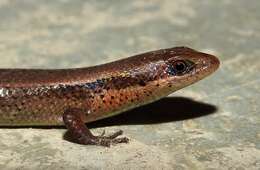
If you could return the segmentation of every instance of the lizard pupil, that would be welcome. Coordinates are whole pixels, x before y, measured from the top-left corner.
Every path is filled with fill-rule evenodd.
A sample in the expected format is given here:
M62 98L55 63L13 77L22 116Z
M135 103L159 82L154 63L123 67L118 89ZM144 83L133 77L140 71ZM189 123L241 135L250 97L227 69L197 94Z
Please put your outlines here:
M174 64L175 69L177 73L184 73L182 72L186 71L187 66L186 65L184 61L176 61Z

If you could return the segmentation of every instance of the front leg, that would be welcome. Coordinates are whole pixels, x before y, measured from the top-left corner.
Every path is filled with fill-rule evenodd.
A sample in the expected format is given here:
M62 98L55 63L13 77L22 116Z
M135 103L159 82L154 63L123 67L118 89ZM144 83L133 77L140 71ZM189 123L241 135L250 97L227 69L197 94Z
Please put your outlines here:
M122 135L123 131L121 130L109 136L104 136L104 134L103 134L99 136L94 136L84 123L85 114L84 113L81 109L68 109L64 112L63 116L63 120L65 125L75 141L80 144L89 145L97 145L109 147L112 144L124 143L128 143L129 139L125 137L121 138L116 138L121 135Z

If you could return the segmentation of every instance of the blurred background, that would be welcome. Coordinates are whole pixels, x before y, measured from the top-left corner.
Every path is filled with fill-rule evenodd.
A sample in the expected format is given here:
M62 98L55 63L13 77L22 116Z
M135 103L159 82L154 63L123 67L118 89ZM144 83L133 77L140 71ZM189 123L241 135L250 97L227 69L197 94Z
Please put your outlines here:
M255 169L260 169L260 72L260 4L258 0L221 0L215 1L203 0L199 1L189 0L134 0L130 1L108 0L99 1L89 0L44 0L40 1L28 0L0 0L0 68L65 68L89 66L104 63L147 51L178 46L186 46L218 56L221 61L221 67L217 72L208 78L194 85L172 94L169 98L108 120L104 120L90 125L95 133L101 133L103 128L109 133L121 128L131 140L130 144L105 148L93 146L81 146L62 139L65 129L61 128L39 129L35 128L31 129L0 129L0 169L120 169Z

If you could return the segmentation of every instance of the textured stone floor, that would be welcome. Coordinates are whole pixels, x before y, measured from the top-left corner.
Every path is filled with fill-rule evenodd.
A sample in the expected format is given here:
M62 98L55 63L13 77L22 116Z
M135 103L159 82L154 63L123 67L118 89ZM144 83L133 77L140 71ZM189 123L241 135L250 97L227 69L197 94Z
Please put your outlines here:
M161 48L184 45L220 56L221 66L217 73L206 79L192 86L182 90L161 101L116 117L91 124L92 130L97 133L101 133L104 128L109 133L121 128L131 140L130 144L124 144L108 148L77 145L62 139L65 129L51 127L46 129L28 128L0 129L0 169L128 169L234 169L241 170L246 169L255 170L260 169L260 63L260 5L259 0L223 0L213 1L203 0L199 1L189 0L143 0L121 1L114 0L94 1L45 0L41 1L27 0L0 0L0 67L45 68L62 68L86 66L103 63L138 53Z

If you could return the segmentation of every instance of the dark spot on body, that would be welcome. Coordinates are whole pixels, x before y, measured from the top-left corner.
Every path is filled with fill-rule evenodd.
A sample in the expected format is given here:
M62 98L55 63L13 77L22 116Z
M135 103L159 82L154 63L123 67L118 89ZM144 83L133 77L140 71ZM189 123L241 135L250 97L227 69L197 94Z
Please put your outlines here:
M140 80L139 83L140 86L146 86L146 82L144 80Z
M97 89L93 92L96 93L101 93L103 91L101 89Z

